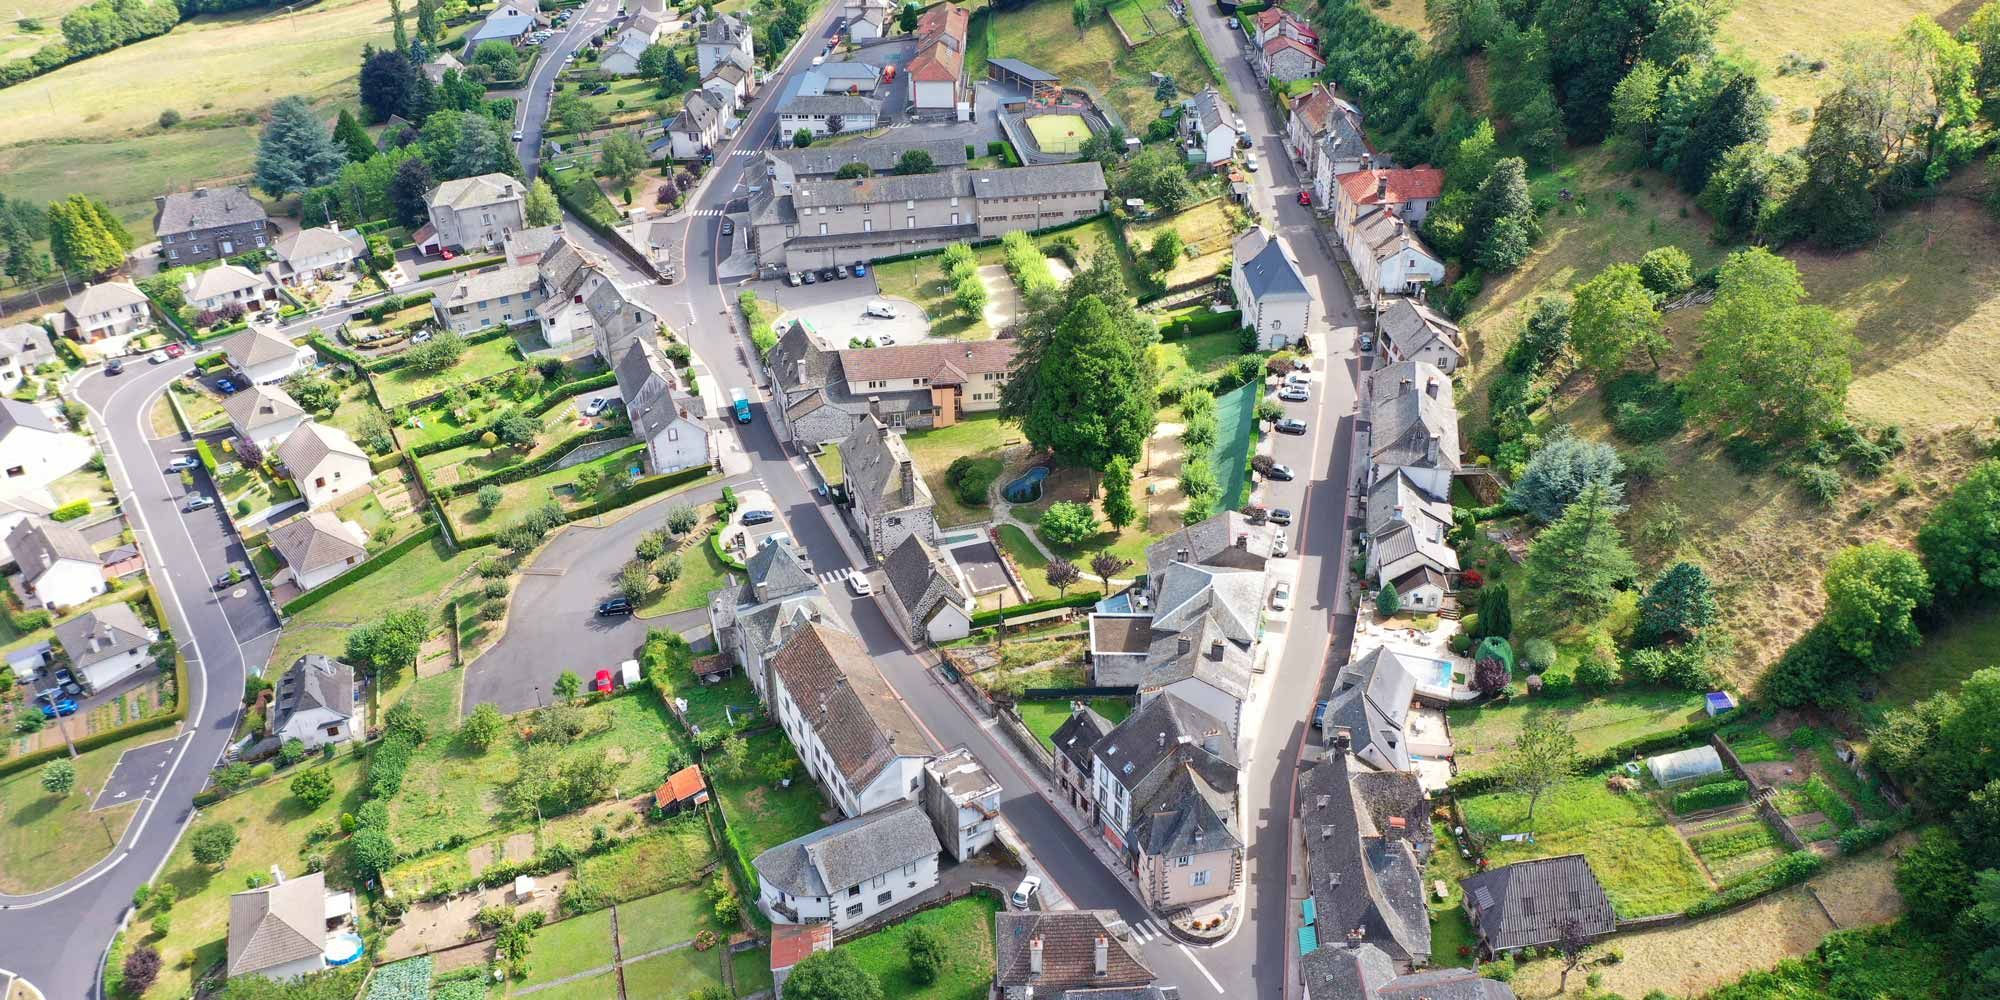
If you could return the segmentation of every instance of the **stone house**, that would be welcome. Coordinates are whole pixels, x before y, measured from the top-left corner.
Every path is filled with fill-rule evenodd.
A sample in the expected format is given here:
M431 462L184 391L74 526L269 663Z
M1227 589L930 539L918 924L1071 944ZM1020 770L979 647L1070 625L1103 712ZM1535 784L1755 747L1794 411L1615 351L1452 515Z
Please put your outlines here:
M467 251L499 249L508 233L526 227L524 209L527 186L502 172L476 176L446 181L433 190L427 198L428 224L412 235L421 252L433 254L443 249Z
M859 425L840 445L851 516L859 531L865 549L880 558L895 550L908 537L915 536L934 544L938 536L933 497L901 437L873 416Z
M266 248L270 226L266 209L242 186L214 188L200 187L195 190L156 196L154 226L163 267L177 267L204 263Z

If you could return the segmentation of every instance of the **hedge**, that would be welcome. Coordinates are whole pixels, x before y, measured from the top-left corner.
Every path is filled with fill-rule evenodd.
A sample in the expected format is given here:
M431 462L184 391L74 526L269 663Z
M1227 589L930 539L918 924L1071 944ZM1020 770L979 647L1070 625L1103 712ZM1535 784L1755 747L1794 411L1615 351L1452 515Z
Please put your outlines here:
M197 438L195 442L195 449L198 457L205 470L213 477L216 473L218 464L215 455L206 440Z
M705 465L644 479L622 491L566 513L562 519L565 524L610 511L675 488L696 482L709 476L711 471ZM496 536L492 533L459 537L454 531L449 534L459 548L475 548L495 544Z
M1635 758L1703 741L1725 725L1739 717L1741 713L1727 713L1722 716L1704 718L1670 731L1638 737L1613 746L1595 754L1587 754L1580 757L1580 769L1585 772L1600 771ZM1453 794L1461 797L1486 793L1500 787L1499 771L1489 770L1456 776L1447 786Z
M1084 593L1063 598L1029 602L1001 609L977 612L972 616L971 627L977 628L1001 624L1005 618L1016 617L1058 609L1082 607L1096 604L1102 596Z
M1672 808L1676 814L1686 814L1738 803L1748 799L1749 784L1742 780L1726 780L1706 784L1680 792L1673 797Z
M132 736L175 725L186 717L188 701L187 664L178 643L174 643L175 707L171 711L118 726L74 740L76 751L80 753L106 746ZM12 774L69 754L69 746L59 743L0 762L0 776ZM154 592L148 589L146 597L152 606L163 636L170 631L167 619Z
M503 256L455 263L441 267L418 272L418 280L427 280L503 263L507 259Z
M629 434L629 428L621 424L578 433L562 440L540 457L511 466L483 476L438 488L434 492L446 499L465 496L486 485L502 485L519 481L546 472L577 446L597 441L610 440Z
M546 394L543 400L536 404L528 413L532 416L541 416L566 400L580 394L616 385L616 372L607 371L599 374L561 385Z
M738 558L724 548L721 543L723 528L719 524L710 533L709 546L717 558L726 566L740 571L746 569L745 561Z
M1868 823L1841 832L1838 837L1838 847L1842 854L1857 854L1883 843L1908 826L1907 818L1900 816L1892 819Z
M92 505L89 499L79 499L64 504L54 509L49 515L52 520L60 522L74 520L87 514L90 510Z
M1810 850L1799 850L1724 882L1722 892L1698 901L1687 909L1686 916L1693 918L1718 912L1786 887L1803 882L1820 871L1824 864L1823 859Z
M331 359L344 362L352 366L358 371L364 371L367 363L363 358L331 342L322 334L312 333L306 339L308 345Z
M1160 337L1163 342L1237 329L1242 326L1240 309L1222 312L1205 312L1176 319L1161 325Z
M56 336L51 338L56 353L68 364L73 368L83 367L85 363L84 359L76 347L67 337Z
M297 614L325 600L341 590L385 567L396 559L419 545L427 543L437 535L439 528L433 523L323 584L285 603L280 610L287 617Z

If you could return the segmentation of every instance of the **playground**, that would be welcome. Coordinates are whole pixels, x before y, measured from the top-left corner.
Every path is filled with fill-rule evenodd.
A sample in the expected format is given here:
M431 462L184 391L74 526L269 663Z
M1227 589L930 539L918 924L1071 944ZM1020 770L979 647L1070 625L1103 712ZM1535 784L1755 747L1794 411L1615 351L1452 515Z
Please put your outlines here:
M1026 123L1036 145L1044 152L1055 154L1072 154L1080 152L1082 145L1091 133L1082 115L1070 113L1048 113L1027 118Z

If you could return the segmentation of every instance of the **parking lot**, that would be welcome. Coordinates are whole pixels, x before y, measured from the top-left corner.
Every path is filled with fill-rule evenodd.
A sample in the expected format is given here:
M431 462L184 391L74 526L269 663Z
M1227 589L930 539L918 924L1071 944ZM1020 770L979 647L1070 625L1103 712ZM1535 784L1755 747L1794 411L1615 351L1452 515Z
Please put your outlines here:
M170 763L178 739L168 739L126 751L122 754L93 802L93 810L134 802L150 795L163 778Z
M785 310L784 317L801 319L841 346L845 346L846 338L873 338L878 345L917 343L930 337L929 321L917 305L901 298L885 298L877 294L873 276L833 283L791 288L780 284L774 297ZM895 314L894 319L866 315L867 304L876 301L887 303Z

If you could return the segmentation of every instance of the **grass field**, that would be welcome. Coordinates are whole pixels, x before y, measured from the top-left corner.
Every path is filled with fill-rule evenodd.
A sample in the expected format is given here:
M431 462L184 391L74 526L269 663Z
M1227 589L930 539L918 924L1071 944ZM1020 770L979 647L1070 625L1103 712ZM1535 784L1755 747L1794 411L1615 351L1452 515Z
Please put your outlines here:
M1049 701L1022 701L1015 704L1023 722L1044 746L1053 751L1052 737L1055 732L1072 714L1069 700ZM1122 721L1132 713L1133 707L1129 699L1117 698L1094 698L1087 701L1088 706L1114 725Z
M683 573L671 585L657 590L654 597L637 609L640 617L653 617L705 606L711 593L722 587L729 570L716 556L711 546L706 544L707 530L712 505L701 508L702 526L691 532L692 539L676 553Z
M726 819L728 837L747 870L762 851L822 827L821 815L828 808L811 780L797 774L788 788L764 780L755 773L733 776L718 774L708 777ZM797 755L779 730L772 729L747 737L753 760L764 760L775 754Z
M1023 439L1017 426L1003 419L995 412L967 415L949 428L911 429L903 439L935 500L938 523L946 527L985 522L992 516L989 508L962 504L946 480L946 473L953 460L969 456L998 474L1003 448Z
M475 478L545 454L551 447L588 428L579 424L580 417L565 403L556 407L542 417L537 438L526 451L507 446L490 449L476 442L418 457L416 461L437 483L456 482L458 477ZM449 478L440 480L440 472L455 466L459 469Z
M701 952L688 947L623 966L626 997L657 997L686 996L701 988L722 985L721 964L727 953L719 948Z
M510 992L514 993L595 968L612 964L615 960L610 910L602 910L547 925L535 932L529 952L530 968L528 976L511 986Z
M969 316L958 310L953 301L953 286L944 278L938 255L927 256L885 264L873 270L880 294L906 299L920 306L930 320L933 335L978 340L991 339L994 333L981 316ZM1063 231L1078 241L1078 260L1088 261L1099 247L1117 248L1117 237L1109 218ZM1000 245L995 245L974 249L975 261L981 266L999 263L1003 260ZM1138 288L1138 279L1131 262L1120 255L1129 288ZM1042 236L1036 241L1046 251L1053 236Z
M1194 256L1184 256L1178 264L1162 276L1163 285L1172 287L1214 275L1226 269L1232 252L1233 240L1240 228L1241 213L1229 205L1227 199L1215 198L1185 209L1178 213L1132 223L1128 227L1127 236L1136 251L1142 252L1156 240L1161 232L1170 230L1178 233L1185 244L1194 252Z
M315 810L303 810L290 793L287 780L270 781L202 809L201 822L227 822L238 833L238 845L219 871L193 861L189 840L183 836L153 885L173 885L180 898L170 911L171 928L163 939L140 929L150 925L151 913L135 923L128 941L143 935L161 954L163 973L146 995L155 998L190 996L198 978L225 959L229 896L244 889L249 874L268 875L275 864L290 877L305 872L298 855L310 829L321 824L335 825L339 816L360 806L361 759L342 754L328 767L335 781L335 797ZM329 851L329 885L349 885L343 840L335 840Z
M994 915L1000 908L999 901L980 894L914 915L842 946L860 967L878 978L885 996L908 1000L982 1000L987 996L994 974ZM910 975L906 940L912 929L926 926L938 932L946 944L946 961L935 982L925 985Z
M1747 57L1758 69L1763 88L1779 102L1771 119L1773 148L1786 149L1803 143L1811 124L1788 122L1786 113L1795 107L1813 108L1838 85L1840 56L1844 42L1867 44L1885 42L1921 13L1934 16L1949 32L1959 30L1979 4L1932 0L1737 0L1723 17L1716 33L1720 49ZM1827 67L1816 73L1805 70L1779 74L1779 64L1790 53L1808 62L1825 59Z
M408 367L375 377L377 389L384 406L393 408L427 395L442 391L452 385L477 381L506 372L525 363L519 355L513 338L502 336L468 346L456 366L439 375L424 375Z
M1703 696L1694 692L1626 687L1603 694L1538 695L1501 704L1449 708L1447 713L1461 770L1474 772L1485 769L1480 755L1496 754L1510 746L1528 721L1543 713L1557 714L1577 740L1581 753L1593 753L1637 737L1678 728L1702 715Z
M1885 674L1880 695L1866 707L1872 716L1891 708L1906 706L1940 691L1954 690L1973 673L1986 667L1997 665L1994 650L2000 648L2000 615L1990 610L1966 612L1926 636L1923 645Z
M1425 881L1441 881L1446 887L1445 899L1438 899L1435 893L1425 893L1432 933L1432 963L1438 966L1470 966L1476 963L1476 938L1463 905L1463 894L1458 881L1475 873L1472 864L1459 854L1459 844L1446 823L1433 822L1433 830L1435 847L1425 866Z
M569 468L548 471L532 477L501 485L504 501L490 516L479 509L476 492L455 498L446 504L446 510L461 536L477 531L496 531L520 517L523 511L551 496L566 506L578 506L597 497L579 497L573 483L584 468L596 469L601 474L620 468L636 478L643 461L644 444L633 446Z
M1175 30L1145 42L1127 53L1108 19L1095 19L1080 32L1072 22L1070 6L1049 0L1042 0L998 13L991 7L976 14L970 28L965 73L976 78L984 76L984 62L990 58L1019 58L1061 77L1066 85L1082 84L1107 102L1133 130L1156 117L1163 103L1154 99L1155 86L1149 74L1156 71L1171 75L1183 93L1192 94L1214 81L1199 55L1190 29Z
M1057 589L1047 583L1045 571L1049 559L1033 543L1019 526L1009 523L997 527L999 545L1013 561L1023 581L1029 587L1031 600L1049 600L1059 596Z
M137 736L82 754L76 763L76 788L62 797L44 791L40 783L44 767L29 768L0 779L0 892L27 893L52 887L80 873L110 852L137 810L138 801L91 813L91 802L124 751L173 737L170 729Z
M1620 794L1609 791L1601 774L1575 779L1542 796L1534 814L1535 843L1500 843L1499 834L1528 832L1526 796L1502 791L1461 800L1467 828L1486 839L1488 856L1494 866L1535 858L1582 852L1587 857L1619 916L1627 918L1679 911L1713 891L1692 854L1649 799L1639 794Z
M630 956L692 939L701 929L722 930L715 924L712 907L699 889L682 888L617 905L621 952Z
M140 240L149 240L155 206L152 198L160 192L239 180L250 172L258 134L257 127L240 126L223 128L187 129L109 140L96 133L87 139L54 143L37 141L0 147L0 175L6 178L6 194L39 203L57 200L80 191L102 199ZM2 95L36 87L37 80L3 91Z
M474 549L452 552L441 538L406 552L392 565L377 571L289 618L284 632L269 661L279 671L307 652L338 656L344 649L348 627L375 619L387 611L406 606L440 607L446 595L477 585L477 579L462 580L455 589L450 585L491 552Z

